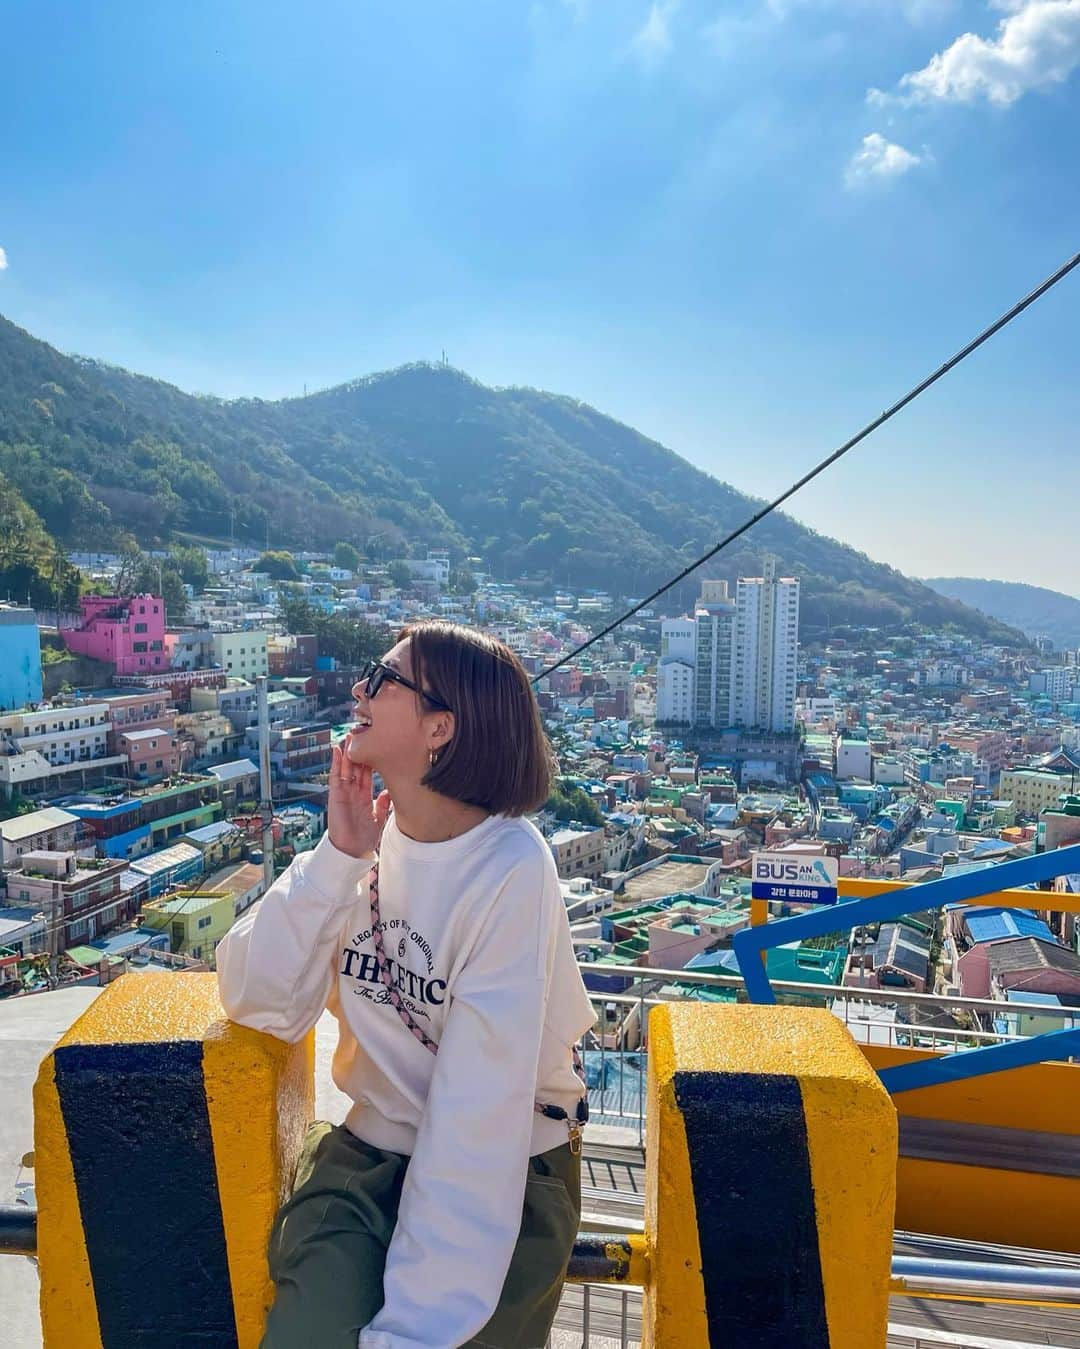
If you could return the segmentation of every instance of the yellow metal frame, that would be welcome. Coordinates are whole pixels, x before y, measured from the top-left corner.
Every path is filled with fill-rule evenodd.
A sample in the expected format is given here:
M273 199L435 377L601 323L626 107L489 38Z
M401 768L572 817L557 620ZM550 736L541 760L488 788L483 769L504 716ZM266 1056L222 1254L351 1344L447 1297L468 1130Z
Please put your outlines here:
M971 907L996 906L1004 908L1023 908L1051 912L1080 913L1080 894L1069 894L1053 891L1035 891L1023 889L1008 889L989 893L963 902ZM881 880L846 877L840 877L838 884L839 896L844 900L871 898L894 891L912 888L915 883L896 880ZM772 901L752 898L750 905L751 926L759 926L769 921L769 905Z

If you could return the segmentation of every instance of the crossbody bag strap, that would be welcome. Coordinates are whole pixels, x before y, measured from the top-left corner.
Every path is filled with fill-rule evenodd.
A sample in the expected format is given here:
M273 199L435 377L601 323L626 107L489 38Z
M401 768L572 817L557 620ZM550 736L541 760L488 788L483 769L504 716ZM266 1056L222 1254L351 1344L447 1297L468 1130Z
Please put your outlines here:
M385 950L379 898L379 864L376 860L369 874L369 895L373 944L379 977L399 1018L412 1035L433 1055L437 1055L438 1045L417 1022L405 1004L391 972ZM582 1130L588 1119L588 1094L583 1094L579 1101L575 1118L571 1118L563 1107L534 1101L534 1111L548 1118L564 1121L567 1125L571 1150L574 1155L580 1155ZM572 1049L574 1069L585 1087L584 1069L579 1051L576 1045Z

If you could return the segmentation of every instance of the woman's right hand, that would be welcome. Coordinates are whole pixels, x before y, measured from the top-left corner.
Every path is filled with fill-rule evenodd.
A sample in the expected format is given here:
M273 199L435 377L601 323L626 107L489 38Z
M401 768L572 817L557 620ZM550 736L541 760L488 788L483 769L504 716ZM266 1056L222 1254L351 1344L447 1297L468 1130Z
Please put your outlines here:
M328 832L331 843L341 851L356 858L371 858L377 849L389 814L391 801L389 792L384 790L375 802L372 798L372 771L369 766L352 763L346 753L349 739L348 735L342 745L333 748L329 782L329 794L327 814Z

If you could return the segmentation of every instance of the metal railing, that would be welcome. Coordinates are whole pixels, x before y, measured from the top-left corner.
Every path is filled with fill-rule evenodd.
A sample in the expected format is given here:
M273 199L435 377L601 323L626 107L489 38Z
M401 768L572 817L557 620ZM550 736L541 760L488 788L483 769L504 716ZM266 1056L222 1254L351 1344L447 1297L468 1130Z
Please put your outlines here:
M955 1242L898 1235L898 1242L927 1247L915 1254L893 1253L892 1288L894 1295L994 1302L1005 1305L1034 1303L1053 1308L1080 1307L1080 1269L1075 1258L1047 1256L1040 1264L1030 1262L1034 1253L995 1248L969 1248ZM620 1274L620 1282L589 1282L597 1272L596 1250L625 1241L619 1236L581 1241L574 1255L548 1349L601 1349L635 1349L641 1338L641 1291ZM909 1349L993 1343L996 1349L1023 1349L1019 1342L958 1336L948 1331L889 1323L889 1345ZM27 1205L0 1206L0 1253L33 1256L36 1250L36 1211ZM982 1259L960 1258L980 1254Z
M619 966L582 961L578 965L586 981L591 975L628 980L628 988L616 993L588 989L597 1017L597 1025L578 1042L585 1059L592 1116L595 1121L634 1129L638 1143L643 1144L646 1061L645 1023L649 1009L679 997L693 998L696 990L727 990L739 1002L749 1001L742 976L626 965ZM1021 1009L1024 1018L1051 1019L1057 1024L1070 1012L1059 1004L1026 1003L1019 1009L999 1000L831 984L776 981L771 984L778 1000L828 1008L846 1024L857 1042L954 1054L986 1046L1026 1044L1034 1038L1009 1030L988 1029L998 1020ZM875 1007L893 1011L905 1020L874 1020L871 1015ZM966 1024L941 1025L943 1015ZM661 990L679 986L679 992L661 996ZM608 1007L618 1014L614 1019L607 1018Z

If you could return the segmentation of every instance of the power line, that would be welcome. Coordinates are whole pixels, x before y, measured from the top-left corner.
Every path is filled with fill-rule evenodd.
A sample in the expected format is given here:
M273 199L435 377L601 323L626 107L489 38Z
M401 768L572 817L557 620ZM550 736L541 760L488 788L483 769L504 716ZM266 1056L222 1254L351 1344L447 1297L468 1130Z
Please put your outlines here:
M759 510L700 557L649 595L553 664L531 678L534 685L578 656L680 582L756 525L948 373L1047 292L1080 264L1080 253L1077 253L952 357L777 497Z

